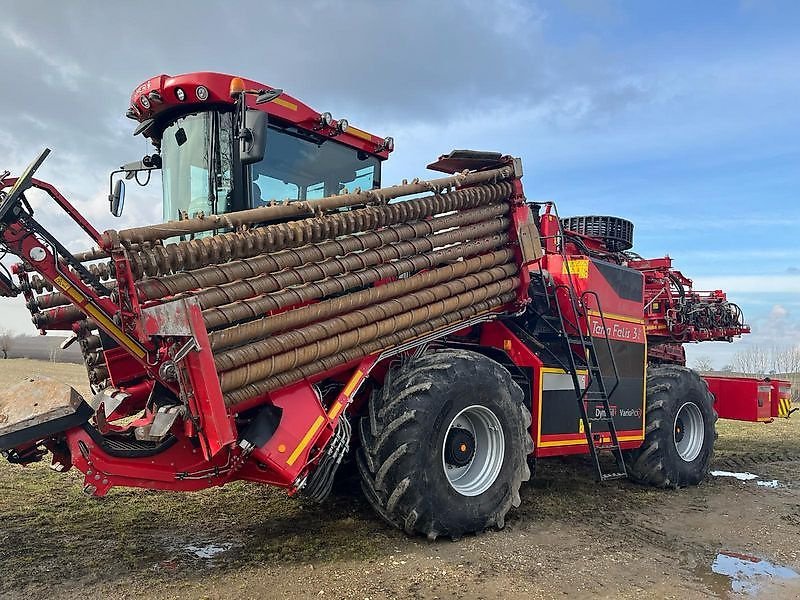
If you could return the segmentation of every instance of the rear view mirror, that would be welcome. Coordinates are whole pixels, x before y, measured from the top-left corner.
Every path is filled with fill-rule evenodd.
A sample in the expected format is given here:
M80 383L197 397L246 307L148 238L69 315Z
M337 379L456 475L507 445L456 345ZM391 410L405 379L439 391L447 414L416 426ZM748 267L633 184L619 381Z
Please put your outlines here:
M240 134L240 160L243 165L255 163L260 161L264 158L266 146L267 120L267 114L261 111L248 109L245 114L245 122Z
M110 208L111 214L116 217L120 217L122 214L124 206L125 188L124 181L120 179L115 182L113 193L109 196Z

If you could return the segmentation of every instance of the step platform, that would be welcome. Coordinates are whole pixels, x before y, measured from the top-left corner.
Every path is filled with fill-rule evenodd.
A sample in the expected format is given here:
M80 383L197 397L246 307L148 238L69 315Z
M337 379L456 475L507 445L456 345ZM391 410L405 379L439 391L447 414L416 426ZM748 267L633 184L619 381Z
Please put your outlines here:
M92 408L75 389L68 385L47 377L30 377L15 385L0 391L0 450L7 450L42 440L61 432L86 423L95 412Z

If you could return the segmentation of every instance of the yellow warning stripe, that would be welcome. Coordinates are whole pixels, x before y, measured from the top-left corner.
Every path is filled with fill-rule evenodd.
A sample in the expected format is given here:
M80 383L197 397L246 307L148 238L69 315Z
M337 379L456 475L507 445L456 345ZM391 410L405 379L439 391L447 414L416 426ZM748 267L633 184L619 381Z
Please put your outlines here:
M370 134L364 131L354 127L352 125L347 128L347 132L355 136L370 142L373 141L373 136Z
M90 301L79 290L75 288L65 279L61 276L57 276L53 282L65 293L78 303L85 312L94 318L96 322L110 333L117 341L121 343L137 356L142 359L146 356L146 352L136 344L114 323L102 312L90 303L82 304Z
M298 107L296 104L279 97L272 100L272 103L276 104L293 111L296 111Z
M292 466L300 455L308 445L325 420L323 416L318 416L314 423L291 454L287 460L287 465Z
M605 318L636 324L645 324L645 319L639 319L634 317L605 312L601 314ZM588 310L588 314L595 316L600 317L601 315L598 311ZM652 328L659 328L656 326Z
M779 398L778 415L780 417L788 417L789 413L791 409L791 400L788 398Z
M364 376L364 372L358 368L343 390L341 396L341 400L334 403L328 413L328 418L332 420L336 418L345 405L349 400L355 390L361 382Z
M360 382L364 374L359 368L352 377L343 391L343 395L349 398L357 386Z
M344 402L335 402L331 408L328 413L328 418L332 420L336 418L344 406Z

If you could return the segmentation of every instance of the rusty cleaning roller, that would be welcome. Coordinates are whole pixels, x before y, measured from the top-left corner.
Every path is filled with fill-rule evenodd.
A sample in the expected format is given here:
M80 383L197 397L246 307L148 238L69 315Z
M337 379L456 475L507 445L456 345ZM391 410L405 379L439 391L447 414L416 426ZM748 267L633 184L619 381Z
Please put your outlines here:
M231 232L165 245L156 245L126 252L135 277L164 275L177 271L192 270L239 258L248 258L259 254L296 247L362 231L373 230L388 225L419 220L438 214L477 207L505 200L511 195L513 189L509 181L460 190L446 195L436 195L413 199L384 206L371 207L296 221L268 225L241 232Z
M70 330L73 322L83 320L86 318L83 312L75 306L71 305L67 306L60 306L37 313L32 316L32 321L37 329Z
M399 276L493 250L508 243L508 234L502 233L494 236L466 242L431 252L417 254L398 260L314 282L283 289L277 292L205 310L203 316L206 328L210 330L216 328L263 317L265 313L295 304L299 304L334 294L346 292L354 288L366 286L380 280Z
M274 376L225 394L224 399L227 406L232 407L305 378L313 376L338 366L353 362L367 356L454 324L480 314L495 310L514 301L516 297L514 291L501 296L473 304L460 310L431 319L408 329L403 330L342 352L293 370L284 372Z
M32 306L41 309L48 309L66 305L71 303L68 297L64 294L60 292L54 292L52 293L39 295L33 301Z
M383 320L401 313L490 284L515 274L517 270L516 264L509 264L496 267L413 292L340 315L328 320L318 322L217 354L214 358L217 371L226 371L263 360L269 357L283 352L288 348L299 348L350 330L365 326L378 320Z
M47 281L37 277L31 277L30 288L40 294L34 300L35 306L41 309L52 308L65 305L72 303L68 296L61 292L43 293L46 290L52 290L53 286ZM117 286L116 280L106 280L103 285L110 290L114 290ZM34 279L39 279L35 283Z
M499 218L494 220L463 227L429 236L407 240L360 252L354 252L340 257L330 258L320 262L305 264L295 269L288 269L274 273L269 273L190 293L198 300L202 309L225 305L237 301L276 291L283 288L318 280L416 254L431 251L435 248L482 237L507 230L509 221L505 218Z
M107 367L103 366L99 366L92 368L88 369L88 376L90 383L94 384L98 384L108 378L109 374Z
M83 352L86 353L90 351L97 350L101 348L101 339L99 335L87 335L79 339L79 344Z
M457 213L415 222L388 226L379 230L346 236L301 247L205 267L193 271L140 281L136 285L140 301L153 300L189 291L221 285L239 280L298 266L307 263L378 247L382 245L431 234L446 229L472 224L504 215L508 212L508 205L504 203L480 208L461 211Z
M365 289L319 302L281 313L213 332L209 336L212 349L216 351L228 348L278 332L305 325L319 320L351 311L473 273L501 265L514 259L514 253L509 248L449 264L430 271L426 271L382 285Z
M113 269L110 262L104 262L94 264L84 265L88 271L98 279L102 281L107 281L114 278ZM29 285L32 290L40 294L46 291L53 292L54 288L51 282L37 275L31 275L29 279ZM76 273L70 266L69 270L73 273Z
M459 174L439 179L323 198L318 200L290 202L219 215L213 215L134 228L118 231L109 230L103 233L104 249L114 248L117 243L141 243L218 229L239 227L245 225L251 225L273 220L319 214L325 211L357 205L386 204L389 200L408 195L432 191L439 196L448 196L482 187L478 184L489 184L505 180L513 176L513 167L503 168L465 174ZM453 188L461 188L455 191L445 191Z
M437 294L430 292L424 298L408 296L391 302L400 304L398 313L378 321L363 325L302 347L296 347L291 350L220 374L220 385L225 393L271 376L277 373L295 368L390 334L402 329L406 329L419 323L447 313L456 311L468 305L501 295L514 289L519 283L518 278L514 277L473 289L457 295L437 299ZM423 290L419 296L430 290ZM421 303L429 300L428 304Z

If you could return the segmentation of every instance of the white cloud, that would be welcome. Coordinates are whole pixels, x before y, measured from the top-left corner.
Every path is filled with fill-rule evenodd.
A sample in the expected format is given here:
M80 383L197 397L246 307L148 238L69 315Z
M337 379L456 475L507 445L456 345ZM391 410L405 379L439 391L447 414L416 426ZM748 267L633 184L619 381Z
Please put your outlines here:
M693 278L694 288L700 290L723 290L730 296L734 294L764 294L768 293L789 294L800 294L800 275L790 274L783 275L738 275L716 276L701 276Z
M773 320L781 320L786 318L789 312L785 307L779 304L774 305L769 314L769 318Z

